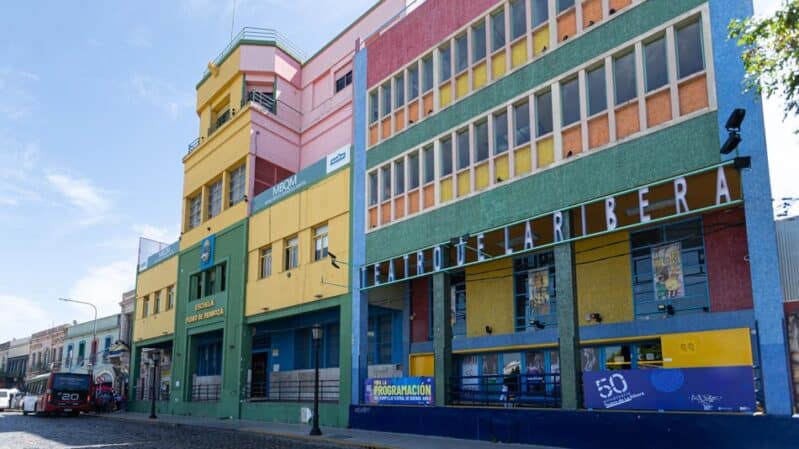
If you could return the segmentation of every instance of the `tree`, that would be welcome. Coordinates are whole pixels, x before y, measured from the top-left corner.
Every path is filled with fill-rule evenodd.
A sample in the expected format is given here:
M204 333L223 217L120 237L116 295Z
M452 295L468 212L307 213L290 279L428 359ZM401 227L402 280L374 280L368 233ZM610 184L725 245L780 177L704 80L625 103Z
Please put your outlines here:
M746 72L744 83L747 91L753 90L770 98L776 95L783 96L785 103L784 112L786 117L791 114L799 115L799 0L783 0L782 6L771 16L763 18L752 17L741 20L733 20L728 27L729 37L737 40L738 45L745 48L741 56Z

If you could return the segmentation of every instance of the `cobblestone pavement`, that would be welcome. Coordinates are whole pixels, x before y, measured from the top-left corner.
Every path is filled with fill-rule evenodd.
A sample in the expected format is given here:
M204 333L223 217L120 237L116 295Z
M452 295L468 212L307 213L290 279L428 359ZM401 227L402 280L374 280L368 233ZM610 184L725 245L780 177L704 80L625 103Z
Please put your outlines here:
M0 413L0 449L180 449L184 448L199 449L223 449L227 448L248 449L280 449L287 448L298 449L339 448L344 447L312 443L244 432L181 426L176 427L160 425L99 419L90 416L72 417L47 417L25 416L18 412Z

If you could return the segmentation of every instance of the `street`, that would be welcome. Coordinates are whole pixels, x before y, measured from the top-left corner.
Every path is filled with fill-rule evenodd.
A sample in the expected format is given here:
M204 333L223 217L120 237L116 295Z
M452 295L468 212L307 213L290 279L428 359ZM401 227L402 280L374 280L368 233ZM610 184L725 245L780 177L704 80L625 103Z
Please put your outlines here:
M24 416L18 412L0 412L0 449L110 449L114 448L135 449L179 449L186 448L199 449L236 448L240 449L287 448L311 449L333 447L325 444L309 444L301 441L278 438L250 433L228 431L217 429L201 429L196 427L152 425L95 418L90 416L70 417L46 417Z

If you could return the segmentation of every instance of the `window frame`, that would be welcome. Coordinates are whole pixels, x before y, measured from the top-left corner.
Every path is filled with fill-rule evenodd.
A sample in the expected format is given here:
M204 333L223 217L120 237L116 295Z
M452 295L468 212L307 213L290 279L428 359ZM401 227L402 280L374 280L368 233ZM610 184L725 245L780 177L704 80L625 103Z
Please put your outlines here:
M273 271L272 262L273 262L272 251L272 245L268 245L263 247L259 248L259 279L263 279L267 278L271 276Z
M295 235L284 239L284 271L289 271L298 268L300 263L299 258L299 237Z
M329 256L329 227L328 223L323 223L313 228L313 252L314 256L313 258L314 262L323 260Z

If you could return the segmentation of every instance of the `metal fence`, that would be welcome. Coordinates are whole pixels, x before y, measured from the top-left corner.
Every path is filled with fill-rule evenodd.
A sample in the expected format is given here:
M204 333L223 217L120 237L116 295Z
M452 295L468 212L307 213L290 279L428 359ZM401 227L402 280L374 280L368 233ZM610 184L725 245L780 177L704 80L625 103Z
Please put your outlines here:
M286 380L284 381L260 382L255 382L245 387L244 392L244 399L249 402L268 401L278 401L311 402L314 398L314 380ZM332 379L324 380L320 379L319 384L319 400L325 402L336 402L339 400L340 388L340 380L336 379Z
M142 388L134 386L134 399L137 400L148 401L152 400L152 387ZM156 392L156 401L170 401L170 392L167 390L161 390Z
M192 385L191 394L191 401L195 402L218 401L221 395L221 383L212 383L210 384L204 384Z
M536 373L534 374L525 374L468 376L452 377L450 385L450 402L454 405L522 407L560 407L561 400L560 373Z

